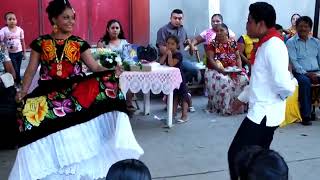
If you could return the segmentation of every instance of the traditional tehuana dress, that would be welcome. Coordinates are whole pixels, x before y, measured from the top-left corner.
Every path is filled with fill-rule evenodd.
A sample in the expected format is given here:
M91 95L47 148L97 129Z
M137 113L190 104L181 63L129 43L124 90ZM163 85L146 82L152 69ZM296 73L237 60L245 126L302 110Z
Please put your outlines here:
M41 63L39 86L31 93L27 95L22 104L18 121L20 125L20 135L19 148L16 160L9 178L11 180L64 179L92 179L103 178L112 164L120 160L130 158L139 158L143 151L136 141L126 112L126 106L124 96L118 87L118 79L112 70L93 74L86 76L82 71L81 53L90 48L89 44L77 36L71 36L65 40L57 40L48 35L43 35L31 43L31 48L40 54L40 65Z

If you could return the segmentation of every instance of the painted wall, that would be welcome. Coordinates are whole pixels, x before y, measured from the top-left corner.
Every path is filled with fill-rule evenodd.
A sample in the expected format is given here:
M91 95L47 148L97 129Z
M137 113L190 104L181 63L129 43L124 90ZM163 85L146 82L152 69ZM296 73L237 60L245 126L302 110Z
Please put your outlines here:
M259 1L257 0L243 0L239 1L231 0L220 0L220 10L224 17L224 21L232 30L236 32L237 36L246 32L245 28L248 14L248 9L250 4ZM314 17L315 4L315 0L303 0L305 1L297 0L263 0L271 4L272 4L276 11L277 15L277 23L281 25L285 28L287 28L291 26L290 19L292 14L297 13L301 15L307 15L313 19ZM230 4L232 4L232 8L230 8Z

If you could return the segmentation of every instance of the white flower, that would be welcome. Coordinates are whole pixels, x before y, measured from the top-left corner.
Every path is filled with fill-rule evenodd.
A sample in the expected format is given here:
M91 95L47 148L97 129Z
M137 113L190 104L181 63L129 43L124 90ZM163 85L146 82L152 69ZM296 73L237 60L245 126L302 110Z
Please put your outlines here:
M122 64L122 60L118 55L115 59L115 60L117 63L117 64L121 66Z
M114 52L109 48L105 48L105 52L106 54L110 54Z
M113 61L113 59L106 58L106 61L110 63L114 62Z

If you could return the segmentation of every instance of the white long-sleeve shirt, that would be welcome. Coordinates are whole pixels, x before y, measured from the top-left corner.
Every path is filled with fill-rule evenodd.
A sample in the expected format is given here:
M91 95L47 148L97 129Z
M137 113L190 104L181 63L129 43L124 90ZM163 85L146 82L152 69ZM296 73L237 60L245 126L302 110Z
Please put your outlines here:
M238 99L243 102L249 103L249 108L247 116L248 118L257 124L260 124L265 115L267 119L266 125L270 127L277 126L281 124L285 117L285 109L286 103L285 98L293 94L295 87L294 79L291 79L290 73L288 70L288 65L289 61L287 48L281 39L273 37L261 45L262 46L257 49L255 62L252 68L250 83L239 96Z

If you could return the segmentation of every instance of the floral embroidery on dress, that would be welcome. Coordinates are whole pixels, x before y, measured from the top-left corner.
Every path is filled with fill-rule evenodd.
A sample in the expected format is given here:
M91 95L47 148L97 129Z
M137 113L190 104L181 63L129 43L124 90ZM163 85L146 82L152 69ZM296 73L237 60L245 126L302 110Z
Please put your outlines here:
M45 95L40 97L32 98L27 99L26 103L22 112L26 119L31 125L35 126L39 126L42 120L44 120L45 116L48 111L48 106Z
M49 61L53 61L56 56L56 47L54 45L53 41L50 39L46 40L43 40L41 43L41 47L43 51L41 55L41 60L49 62Z
M76 36L72 36L65 40L54 40L50 35L46 35L40 37L31 44L31 47L35 50L40 53L40 61L41 65L40 74L40 81L45 82L50 82L54 80L58 83L57 86L67 82L69 79L71 83L60 88L53 88L52 90L39 97L27 98L20 111L18 120L20 127L19 126L20 131L30 130L34 127L40 126L43 121L66 117L70 114L78 112L88 108L94 104L104 103L110 99L118 98L120 100L124 100L124 96L120 90L118 84L118 80L113 71L104 72L103 74L91 77L84 78L79 81L74 81L70 78L77 76L83 78L82 64L81 60L81 49L84 51L91 47L86 42ZM61 74L57 76L58 64L62 66ZM65 57L59 62L57 62L57 57ZM55 87L54 83L49 85ZM61 56L63 52L65 56Z
M70 41L71 42L67 42L66 48L65 50L65 54L68 59L71 63L75 63L75 62L80 60L80 44L78 42Z

